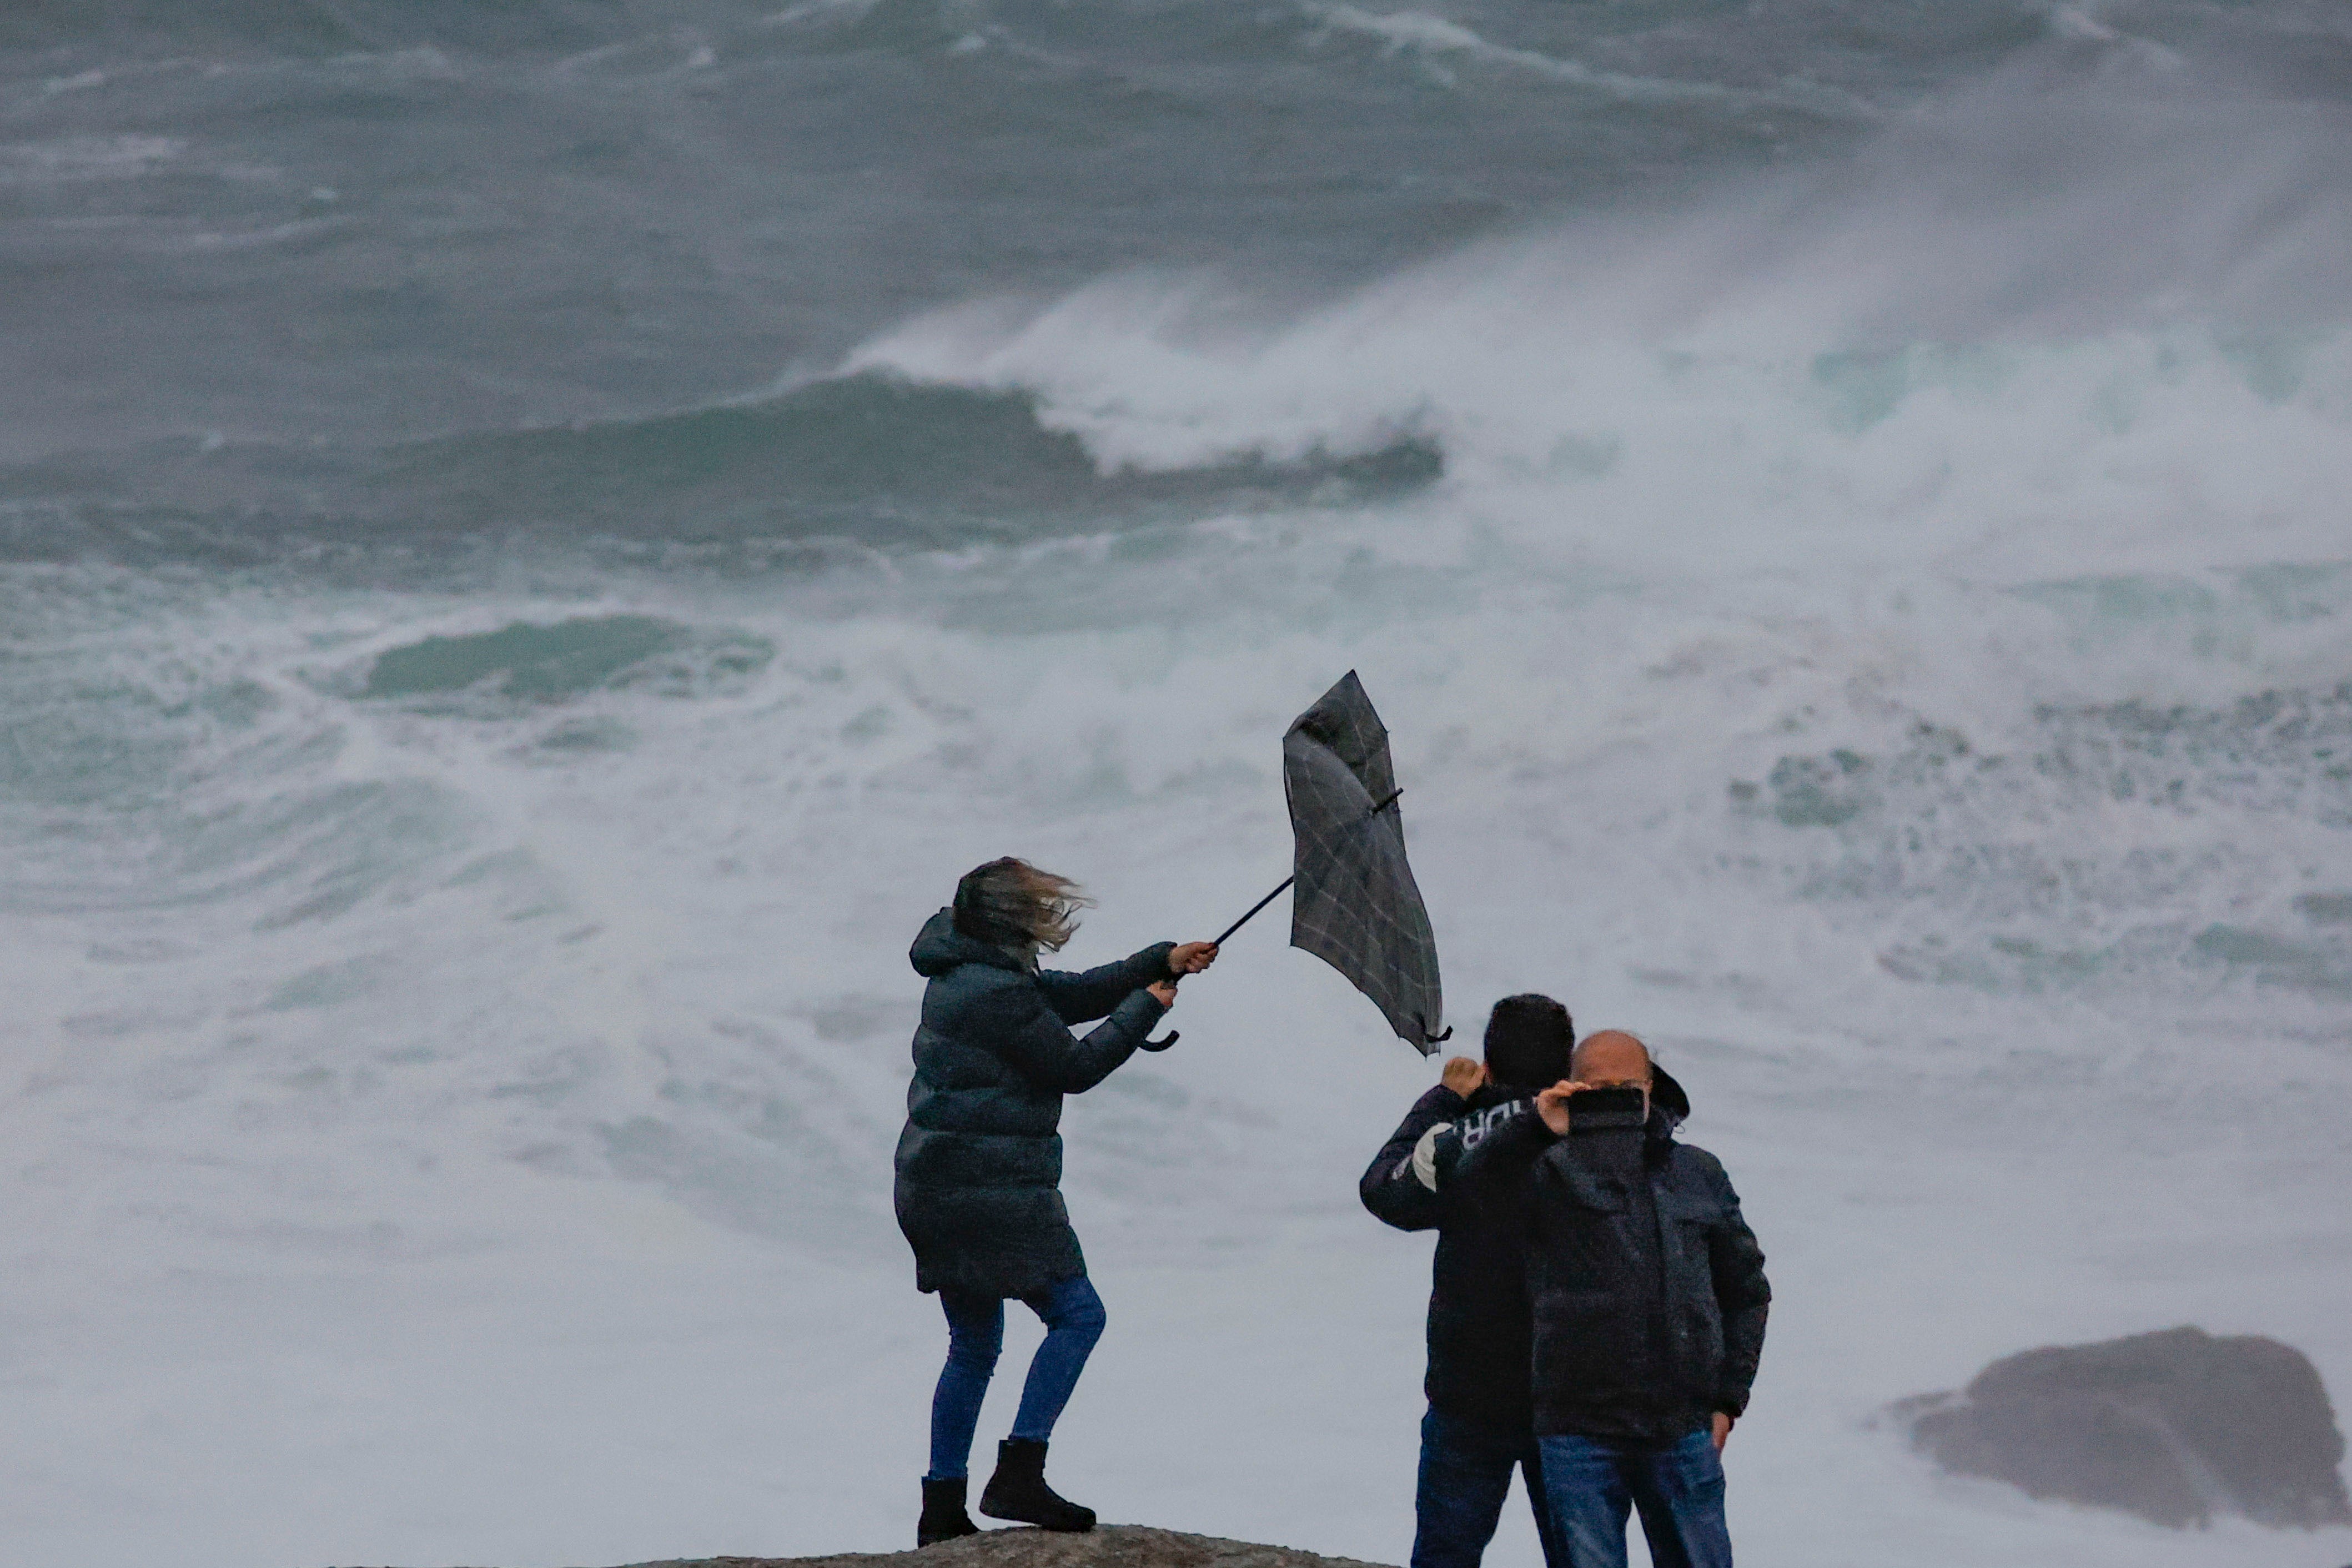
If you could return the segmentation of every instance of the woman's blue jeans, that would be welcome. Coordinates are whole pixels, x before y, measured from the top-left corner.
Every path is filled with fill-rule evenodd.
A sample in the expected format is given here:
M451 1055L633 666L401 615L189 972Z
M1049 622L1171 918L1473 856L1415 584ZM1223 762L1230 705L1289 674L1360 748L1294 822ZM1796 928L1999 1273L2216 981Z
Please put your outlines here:
M1002 1350L1004 1321L1003 1300L942 1291L940 1297L950 1328L950 1345L932 1403L929 1480L965 1478L982 1403ZM1048 1331L1031 1363L1011 1436L1018 1440L1047 1441L1108 1320L1100 1300L1087 1278L1081 1276L1055 1283L1050 1291L1021 1299L1045 1323Z
M1702 1430L1660 1448L1622 1447L1580 1436L1554 1436L1538 1438L1542 1476L1554 1520L1572 1568L1626 1568L1628 1511L1638 1509L1655 1568L1732 1568L1732 1552L1726 1518L1724 1473L1711 1435Z

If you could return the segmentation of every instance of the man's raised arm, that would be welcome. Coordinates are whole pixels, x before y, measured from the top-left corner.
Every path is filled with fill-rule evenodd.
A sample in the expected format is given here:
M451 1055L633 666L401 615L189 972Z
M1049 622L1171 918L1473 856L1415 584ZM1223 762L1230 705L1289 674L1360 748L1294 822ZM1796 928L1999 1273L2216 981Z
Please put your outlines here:
M1468 1098L1485 1079L1482 1065L1458 1057L1446 1065L1444 1079L1417 1100L1360 1179L1360 1196L1367 1210L1391 1226L1408 1231L1435 1228L1442 1219L1437 1187L1430 1157L1432 1141L1452 1126L1468 1108Z

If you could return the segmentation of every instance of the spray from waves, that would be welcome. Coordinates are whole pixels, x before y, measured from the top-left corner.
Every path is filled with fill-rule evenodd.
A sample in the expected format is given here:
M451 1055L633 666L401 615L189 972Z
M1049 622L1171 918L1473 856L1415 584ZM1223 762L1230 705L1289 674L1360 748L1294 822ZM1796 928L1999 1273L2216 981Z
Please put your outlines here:
M2352 385L2352 130L2270 101L2221 98L2156 106L2169 85L2120 44L2102 44L2096 90L2067 74L2061 92L2039 68L1983 84L1833 168L1732 191L1675 212L1591 216L1407 271L1314 310L1236 331L1253 308L1222 280L1113 277L1025 315L986 305L937 313L876 338L849 357L850 370L1035 395L1047 427L1076 435L1103 465L1179 469L1234 458L1373 449L1404 426L1444 449L1450 498L1587 547L1675 553L1727 549L1762 560L1809 546L1907 554L1967 549L2028 534L2028 557L2056 536L2074 539L2032 570L2096 570L2105 552L2164 558L2164 541L2200 551L2218 529L2260 529L2250 552L2321 556L2337 543L2331 500L2352 477L2344 424Z
M1520 539L1645 563L1715 552L1759 566L1814 551L1909 559L2013 544L2032 574L2163 565L2173 547L2229 555L2233 528L2246 561L2331 555L2341 542L2330 503L2348 479L2345 403L2352 389L2352 339L2338 331L2271 335L2189 326L2046 343L1916 344L1883 351L1754 350L1696 337L1670 346L1587 337L1579 323L1509 332L1529 293L1488 284L1442 288L1442 303L1422 310L1406 284L1325 314L1240 355L1203 352L1140 325L1167 298L1113 285L1076 297L979 355L940 351L956 334L926 322L869 348L859 362L986 384L1036 387L1048 422L1080 436L1100 460L1139 467L1199 465L1237 453L1347 450L1381 442L1402 424L1444 452L1452 519L1501 524Z

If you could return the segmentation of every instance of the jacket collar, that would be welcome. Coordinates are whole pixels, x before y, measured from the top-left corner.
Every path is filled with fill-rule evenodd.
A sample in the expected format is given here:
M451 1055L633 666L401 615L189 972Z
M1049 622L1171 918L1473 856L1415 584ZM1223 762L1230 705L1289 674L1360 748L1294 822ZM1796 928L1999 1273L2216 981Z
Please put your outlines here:
M927 921L908 952L911 967L927 978L934 978L968 964L980 964L1026 975L1034 973L1036 964L1003 948L974 939L956 929L951 910L942 908Z

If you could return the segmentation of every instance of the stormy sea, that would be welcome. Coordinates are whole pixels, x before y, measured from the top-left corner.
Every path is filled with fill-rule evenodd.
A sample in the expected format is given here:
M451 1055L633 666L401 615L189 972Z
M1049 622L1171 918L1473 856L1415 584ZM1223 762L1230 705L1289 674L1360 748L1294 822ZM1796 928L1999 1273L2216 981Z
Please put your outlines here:
M2352 1401L2352 20L2337 0L52 0L0 8L0 1557L26 1568L583 1563L908 1547L943 1331L889 1212L919 985L906 946L968 866L1010 852L1079 879L1097 898L1070 962L1214 932L1288 871L1281 731L1350 668L1386 718L1460 1046L1500 994L1537 988L1653 1042L1741 1192L1778 1295L1754 1405L1727 1451L1733 1537L1757 1568L2336 1568L2352 1530L2173 1529L1939 1473L1882 1415L2020 1349L2189 1324L2293 1343ZM1066 1193L1111 1324L1054 1445L1056 1485L1110 1518L1394 1563L1409 1549L1429 1246L1363 1214L1355 1178L1433 1073L1329 968L1285 945L1281 901L1182 994L1180 1043L1069 1104ZM982 1437L1001 1436L1036 1324L1018 1311ZM1535 1535L1514 1501L1490 1562L1533 1568Z

